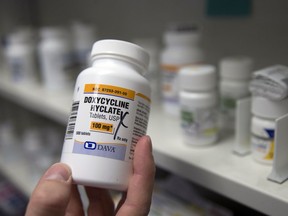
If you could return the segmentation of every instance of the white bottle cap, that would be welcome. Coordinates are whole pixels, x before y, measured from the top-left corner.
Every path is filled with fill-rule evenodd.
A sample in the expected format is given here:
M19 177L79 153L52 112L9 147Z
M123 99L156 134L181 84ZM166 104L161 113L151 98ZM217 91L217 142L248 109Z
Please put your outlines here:
M27 38L23 36L24 35L17 33L19 32L14 32L16 33L11 33L9 36L8 40L9 44L13 44L17 43L15 44L21 43L25 43L27 42Z
M256 116L266 118L275 119L280 117L288 113L288 98L285 99L280 101L275 101L259 96L253 96L252 99L252 113Z
M149 67L148 67L150 75L151 75L151 71L152 73L158 73L159 71L159 66L158 68L159 60L159 46L158 41L154 38L137 38L133 40L133 44L134 43L144 48L148 53L150 57ZM155 74L153 74L154 77Z
M135 61L147 70L149 62L149 56L147 52L141 47L135 44L128 42L119 40L107 39L106 40L102 40L95 42L92 49L91 56L92 59L100 55L106 54L111 55L119 56L120 57L124 57L132 60Z
M64 28L56 26L50 26L52 27L48 26L50 27L42 27L40 30L40 37L42 38L46 38L63 37L68 37L68 31Z
M93 40L93 43L96 39L97 33L96 27L88 23L76 22L74 22L71 27L73 35L78 43L79 43L78 41L82 42L83 44L86 40L88 44Z
M28 43L32 42L33 44L35 37L35 32L32 28L27 26L23 26L23 27L18 28L9 35L8 42L11 43Z
M230 56L232 57L227 57L221 60L220 63L219 67L220 73L220 77L224 77L234 79L250 79L252 75L253 65L253 61L251 58L244 56Z
M215 66L211 65L194 65L192 66L186 66L182 67L179 71L179 77L180 87L182 90L195 91L208 91L216 88L217 84L217 79L216 70Z

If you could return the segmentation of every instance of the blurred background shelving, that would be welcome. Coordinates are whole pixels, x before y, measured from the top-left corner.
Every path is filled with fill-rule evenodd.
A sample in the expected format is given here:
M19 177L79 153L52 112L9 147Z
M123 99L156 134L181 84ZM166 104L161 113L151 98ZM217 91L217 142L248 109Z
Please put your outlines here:
M235 140L230 136L224 136L220 142L215 146L204 149L192 149L186 145L182 145L182 139L180 129L175 128L175 124L180 124L178 118L165 115L158 105L154 105L152 109L148 131L153 141L154 151L154 156L157 164L160 168L180 176L231 199L269 215L273 215L274 209L270 206L276 206L279 210L279 216L287 211L288 197L286 193L288 186L288 182L280 185L267 180L267 176L271 171L271 166L265 166L255 163L250 155L241 157L232 153L232 144ZM0 81L0 95L7 100L16 105L20 105L19 109L27 109L41 116L44 126L51 119L61 125L63 134L67 119L68 119L71 102L71 93L64 94L59 96L43 97L45 91L39 85L34 87L22 85L16 86L12 92L11 87L12 83L5 79ZM16 161L12 159L8 166L5 158L0 161L0 168L9 176L28 194L31 193L40 175L44 170L35 172L35 177L31 179L31 161L25 159L25 156L16 156L24 152L15 152ZM41 151L36 153L41 157L44 155ZM173 136L167 136L167 134L173 134ZM0 152L1 159L4 156ZM57 143L61 145L61 140ZM34 182L30 180L34 178Z
M219 1L221 10L214 5L211 0L200 1L192 0L172 1L156 0L140 1L126 0L122 1L102 0L87 0L79 1L73 0L51 1L39 0L12 0L0 2L0 36L2 40L2 48L6 43L5 36L20 26L31 26L36 29L46 26L52 26L57 25L68 26L75 21L82 21L89 22L97 27L97 39L106 38L112 38L133 41L141 39L153 39L162 50L162 34L168 24L172 22L195 22L201 26L201 45L205 52L206 62L217 65L221 58L231 55L248 55L255 60L255 70L275 64L288 64L288 29L286 25L288 4L285 0L274 2L267 0L260 0L242 1L243 12L233 11L231 7L223 8L230 1L224 0ZM203 149L192 149L183 144L180 129L176 124L180 125L179 120L163 113L159 104L153 103L148 132L152 137L154 148L154 155L158 169L158 178L163 172L180 177L205 191L214 202L222 205L234 212L234 215L248 214L253 215L285 215L288 209L288 183L278 184L268 181L267 177L271 170L271 166L264 166L253 161L250 155L240 157L231 153L233 136L223 136L217 145ZM0 89L1 119L0 170L29 197L37 181L46 168L54 162L59 160L63 137L72 101L72 88L52 93L43 88L40 83L28 84L14 83L9 76L5 63L4 50L0 50Z

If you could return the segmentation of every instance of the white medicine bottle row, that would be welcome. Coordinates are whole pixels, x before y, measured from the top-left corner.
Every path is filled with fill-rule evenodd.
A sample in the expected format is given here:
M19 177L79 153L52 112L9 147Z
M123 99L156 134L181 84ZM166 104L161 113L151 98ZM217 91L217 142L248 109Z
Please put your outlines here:
M243 56L231 56L221 60L219 64L219 75L218 75L216 66L207 64L200 64L184 66L180 67L175 74L175 82L179 86L176 96L179 101L178 103L174 103L174 107L178 106L178 111L174 110L174 115L181 116L182 122L186 135L190 133L189 143L195 143L196 145L209 144L214 143L219 135L220 131L229 132L233 132L235 121L235 117L236 101L243 98L250 96L249 87L249 83L251 79L253 67L253 62L251 58ZM163 95L163 109L166 110L165 97L165 92ZM187 114L187 109L194 113Z
M36 30L28 27L24 28L20 28L8 35L4 52L6 57L6 66L12 81L19 83L24 83L28 84L40 82L43 83L44 87L49 90L57 90L64 89L72 85L78 72L89 64L88 59L92 45L97 39L97 33L95 27L90 24L76 22L69 28L56 26L44 27Z
M235 123L235 112L237 100L250 97L252 100L251 109L246 111L252 113L250 136L250 146L253 160L265 164L271 165L274 159L276 124L276 120L288 113L288 100L287 96L277 100L270 98L266 95L270 95L267 88L263 93L259 88L264 88L268 81L267 79L256 80L260 87L256 90L262 93L262 95L257 94L251 90L251 84L255 78L255 72L249 73L245 69L242 78L246 76L246 79L239 81L239 85L234 85L236 89L232 89L233 85L229 86L230 91L226 92L235 97L228 100L233 100L228 107L233 115L226 115L225 109L222 113L223 106L218 98L224 97L225 101L227 96L217 89L218 80L216 73L216 67L212 65L195 65L183 67L179 70L179 83L180 87L179 100L180 115L183 138L184 142L191 146L205 146L218 143L217 142L222 130L227 132L227 128L222 125L232 128ZM281 68L282 77L288 77L288 69L284 67L274 67L263 70L273 71L269 75L271 80L276 80L272 73L277 69L276 75L279 75ZM251 61L247 58L236 58L244 65L246 69L251 68ZM241 77L233 72L235 77ZM275 82L273 88L277 87ZM221 119L224 115L225 119ZM221 88L223 89L223 82ZM218 115L220 112L222 115Z
M161 85L162 103L164 111L168 114L179 116L179 93L181 88L178 75L182 67L205 64L205 53L202 47L201 41L202 33L201 29L198 24L184 23L176 23L169 26L163 35L164 48L163 49L160 56L161 74ZM221 110L223 122L221 127L225 127L226 123L229 122L229 129L231 128L230 125L234 125L235 107L236 100L249 96L250 94L248 87L253 69L253 61L250 57L244 56L230 56L222 59L219 63L219 80L217 75L215 82L217 82L216 88L220 93L219 103ZM211 84L203 82L202 85L209 85ZM197 79L196 76L193 78Z

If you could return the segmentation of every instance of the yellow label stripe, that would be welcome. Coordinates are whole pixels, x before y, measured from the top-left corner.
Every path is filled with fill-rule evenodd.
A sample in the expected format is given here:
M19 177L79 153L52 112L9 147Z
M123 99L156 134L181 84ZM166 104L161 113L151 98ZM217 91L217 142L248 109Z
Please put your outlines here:
M101 84L85 84L84 91L84 93L88 94L88 93L92 94L94 93L110 95L116 96L132 100L134 100L135 95L135 91L128 89L116 86Z
M172 65L161 65L161 69L166 71L173 72L178 72L178 71L180 68L180 66Z
M181 67L188 66L196 66L202 63L200 62L196 62L192 64L189 64L177 65L173 65L165 64L161 65L161 69L165 71L171 72L178 73L178 72Z
M149 102L151 102L151 99L145 95L141 93L137 93L136 96L138 96L148 101Z
M90 130L97 131L109 132L112 133L113 129L113 124L105 123L101 122L97 122L91 121L90 124Z

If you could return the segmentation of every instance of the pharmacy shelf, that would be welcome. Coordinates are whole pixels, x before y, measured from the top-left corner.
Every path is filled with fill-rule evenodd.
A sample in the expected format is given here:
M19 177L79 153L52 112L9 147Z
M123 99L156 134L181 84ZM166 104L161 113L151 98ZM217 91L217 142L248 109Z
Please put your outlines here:
M277 184L266 179L271 171L271 167L266 165L259 164L253 161L250 155L244 156L239 156L232 153L232 149L233 137L222 137L219 142L215 145L203 148L193 148L183 143L180 128L179 118L164 114L160 107L154 105L151 112L148 130L148 134L152 137L153 143L155 161L158 166L190 180L236 201L268 215L287 215L288 209L288 181L281 184ZM66 124L70 110L71 100L71 93L63 92L59 94L48 93L43 89L38 86L26 85L16 85L5 79L0 79L0 95L23 106L54 120L62 124ZM19 180L19 175L8 167L4 167L0 159L0 167L13 178L18 178L17 183L22 187L27 187L27 183L20 182L25 181L24 177Z
M0 78L0 95L3 97L32 111L45 116L57 122L62 124L66 124L68 119L71 107L72 101L72 89L61 90L57 91L49 92L42 87L38 84L28 84L14 83L4 76Z
M152 112L148 132L151 136L153 141L155 161L158 166L190 180L195 183L210 189L216 192L261 212L268 215L287 215L288 207L288 182L280 184L267 180L267 176L271 173L272 167L267 165L263 165L255 162L251 157L251 155L241 156L232 153L232 145L234 138L230 136L222 137L216 145L204 147L192 147L184 144L182 140L180 128L180 123L178 119L164 114L158 106Z
M22 156L24 155L13 155L9 154L10 159L6 157L2 151L0 151L0 171L4 173L4 175L8 177L24 194L29 195L31 194L33 190L36 185L38 180L40 177L40 173L34 176L31 176L32 171L31 170L31 164Z

